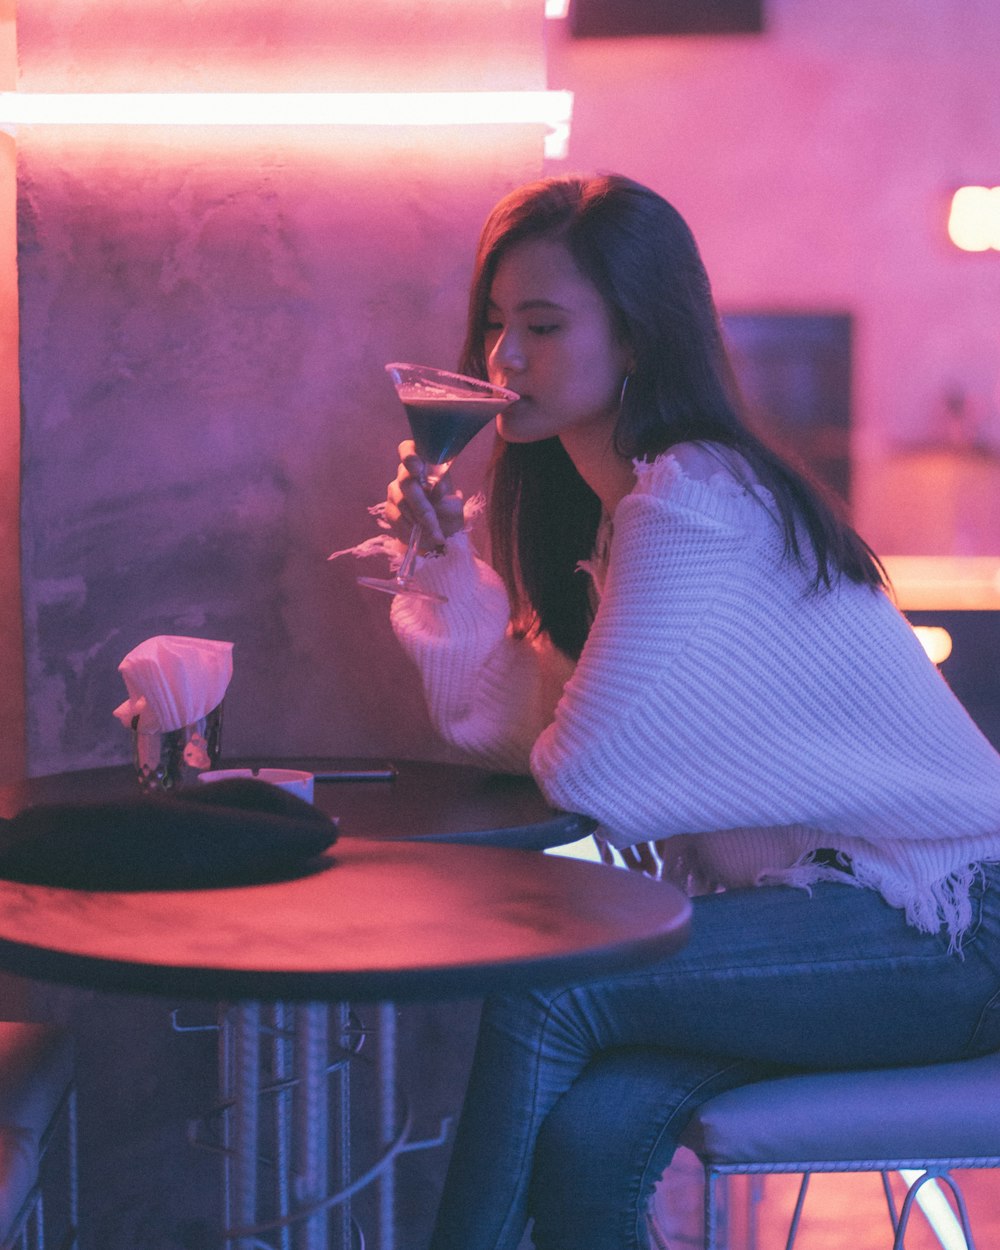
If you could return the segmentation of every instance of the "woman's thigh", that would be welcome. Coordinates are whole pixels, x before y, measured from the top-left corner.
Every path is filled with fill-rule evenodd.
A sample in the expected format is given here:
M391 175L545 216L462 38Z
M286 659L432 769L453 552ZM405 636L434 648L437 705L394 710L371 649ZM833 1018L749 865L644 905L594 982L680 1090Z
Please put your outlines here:
M657 967L506 1002L506 1028L523 1043L542 1019L549 1058L590 1055L621 1046L662 1046L673 1052L807 1068L856 1067L939 1061L1000 1048L1000 1012L993 1001L1000 991L1000 917L996 890L975 889L973 923L960 955L948 952L946 936L921 934L873 891L823 882L810 892L786 886L762 887L695 899L691 939L683 950Z

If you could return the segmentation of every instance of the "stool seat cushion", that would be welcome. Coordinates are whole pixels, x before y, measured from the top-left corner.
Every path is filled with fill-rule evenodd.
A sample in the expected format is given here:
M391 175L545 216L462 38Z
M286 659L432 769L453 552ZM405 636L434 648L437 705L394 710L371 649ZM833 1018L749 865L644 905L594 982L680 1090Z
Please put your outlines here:
M69 1036L61 1030L41 1024L0 1022L0 1238L8 1233L38 1178L41 1142L72 1082L73 1076L73 1049Z
M754 1165L808 1163L902 1163L938 1159L1000 1159L1000 1053L976 1059L918 1067L798 1075L764 1081L720 1094L700 1107L681 1136L681 1143L709 1163Z

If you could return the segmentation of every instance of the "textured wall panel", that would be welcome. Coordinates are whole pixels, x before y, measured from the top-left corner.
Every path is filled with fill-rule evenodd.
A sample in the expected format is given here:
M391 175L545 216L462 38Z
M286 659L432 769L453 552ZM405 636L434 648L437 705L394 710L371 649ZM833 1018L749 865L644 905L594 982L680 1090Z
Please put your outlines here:
M232 639L236 656L224 738L226 752L440 755L413 675L387 630L388 599L354 587L354 564L326 565L325 555L374 532L365 507L383 495L406 424L381 365L412 356L452 366L458 352L473 245L482 217L498 195L541 169L541 125L417 129L23 128L19 138L19 257L23 442L22 536L27 658L29 769L37 773L126 759L125 733L109 714L124 692L116 664L139 640L160 632ZM452 69L443 8L465 41L464 59L495 87L543 86L539 3L510 3L487 14L476 4L197 4L94 4L26 0L19 25L22 86L64 90L140 86L127 72L145 29L142 83L150 89L208 79L215 64L257 66L250 85L288 89L295 68L336 47L374 85L385 53L389 86L401 46L411 62L410 88L446 86ZM486 435L469 457L470 471L486 451Z

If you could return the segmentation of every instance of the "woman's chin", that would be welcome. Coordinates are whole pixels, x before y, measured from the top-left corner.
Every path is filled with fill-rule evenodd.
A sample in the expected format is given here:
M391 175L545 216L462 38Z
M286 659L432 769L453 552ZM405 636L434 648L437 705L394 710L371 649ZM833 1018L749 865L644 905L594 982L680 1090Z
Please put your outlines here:
M539 431L530 420L513 416L508 417L504 414L500 414L497 419L497 433L502 440L509 443L531 443L550 436L549 433Z

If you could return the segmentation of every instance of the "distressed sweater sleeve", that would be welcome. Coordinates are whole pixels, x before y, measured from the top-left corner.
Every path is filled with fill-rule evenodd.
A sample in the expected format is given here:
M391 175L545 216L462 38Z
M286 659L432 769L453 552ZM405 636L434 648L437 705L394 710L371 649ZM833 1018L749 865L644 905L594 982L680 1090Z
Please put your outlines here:
M419 669L429 712L443 738L483 766L513 772L528 773L530 749L549 720L573 664L547 642L513 637L510 626L508 599L502 581L493 569L475 555L467 533L450 538L443 557L423 561L416 577L420 587L446 596L447 603L437 603L412 596L396 596L390 618L400 643Z

